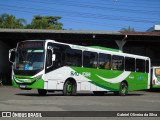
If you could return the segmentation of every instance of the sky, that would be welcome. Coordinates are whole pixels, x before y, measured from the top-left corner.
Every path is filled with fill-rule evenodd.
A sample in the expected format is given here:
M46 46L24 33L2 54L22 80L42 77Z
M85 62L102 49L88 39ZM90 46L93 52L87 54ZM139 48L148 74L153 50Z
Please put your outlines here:
M6 13L12 15L13 15L17 18L23 18L27 21L28 25L32 20L32 19L35 15L48 16L58 16L63 17L58 21L63 24L63 28L69 30L86 30L109 31L118 31L123 28L128 28L129 26L137 31L144 32L156 24L160 24L160 0L0 0L0 14Z

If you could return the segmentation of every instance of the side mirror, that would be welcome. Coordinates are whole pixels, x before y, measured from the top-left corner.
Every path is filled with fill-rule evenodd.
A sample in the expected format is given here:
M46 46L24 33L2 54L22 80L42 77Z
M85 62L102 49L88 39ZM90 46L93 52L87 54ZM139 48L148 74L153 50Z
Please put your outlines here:
M56 59L56 55L54 54L52 54L52 61L53 63Z
M15 49L10 49L9 52L9 61L12 63L16 62L15 61Z
M53 54L53 48L49 46L47 50L47 61L46 59L47 63L47 68L49 68L53 66L53 62L54 62L56 58L55 54Z

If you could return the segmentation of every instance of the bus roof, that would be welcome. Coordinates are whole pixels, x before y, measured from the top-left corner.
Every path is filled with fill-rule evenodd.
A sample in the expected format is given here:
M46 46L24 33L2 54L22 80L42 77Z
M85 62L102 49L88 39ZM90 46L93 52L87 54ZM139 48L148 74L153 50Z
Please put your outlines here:
M123 52L121 50L109 48L98 46L89 46L89 47L98 49L103 50L116 52Z
M109 48L97 46L83 46L71 44L66 43L58 42L54 40L48 39L44 40L25 40L28 41L42 41L51 42L59 44L68 45L73 49L78 49L91 51L96 52L109 53L117 55L129 57L133 57L143 59L149 59L149 57L145 56L131 54L127 53L123 53L121 50Z

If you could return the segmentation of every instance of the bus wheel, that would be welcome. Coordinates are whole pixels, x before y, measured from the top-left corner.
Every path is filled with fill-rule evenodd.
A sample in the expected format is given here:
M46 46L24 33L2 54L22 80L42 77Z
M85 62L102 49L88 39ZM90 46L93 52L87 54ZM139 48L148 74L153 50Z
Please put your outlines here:
M68 96L72 95L76 95L76 86L74 82L69 80L67 80L64 85L63 92L64 95Z
M128 92L128 87L126 82L122 82L120 85L119 94L121 96L125 96Z
M42 89L38 89L38 94L41 96L45 96L47 94L47 90Z

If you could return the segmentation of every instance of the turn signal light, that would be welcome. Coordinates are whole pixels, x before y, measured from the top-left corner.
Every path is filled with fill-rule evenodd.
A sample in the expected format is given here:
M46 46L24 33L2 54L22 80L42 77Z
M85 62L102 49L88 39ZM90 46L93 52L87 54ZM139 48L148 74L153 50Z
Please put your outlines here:
M155 81L154 79L152 83L155 85Z

